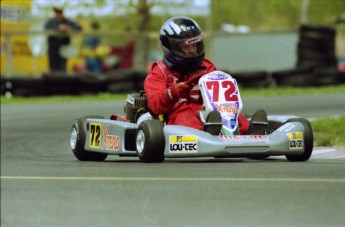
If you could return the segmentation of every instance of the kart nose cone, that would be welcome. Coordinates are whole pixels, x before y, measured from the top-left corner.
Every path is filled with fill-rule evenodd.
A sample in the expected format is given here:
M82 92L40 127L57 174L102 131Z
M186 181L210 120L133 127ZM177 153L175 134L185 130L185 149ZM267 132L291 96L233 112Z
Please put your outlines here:
M145 140L145 136L143 131L141 130L139 130L137 134L136 141L136 146L138 153L142 153L144 149Z
M72 150L75 150L77 142L77 132L76 128L73 127L72 130L70 139L70 143Z

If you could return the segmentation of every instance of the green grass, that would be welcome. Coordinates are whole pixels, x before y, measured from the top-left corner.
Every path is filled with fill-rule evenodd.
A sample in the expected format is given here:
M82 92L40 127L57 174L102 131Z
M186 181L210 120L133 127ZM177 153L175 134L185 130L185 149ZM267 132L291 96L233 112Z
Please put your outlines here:
M69 95L49 96L25 97L13 96L9 98L5 97L6 96L1 96L1 105L21 104L46 103L56 103L85 102L99 101L98 102L104 101L119 100L117 101L125 100L127 96L127 94L117 94L105 93L101 93L99 94L88 95L76 96Z
M345 146L345 115L338 118L335 118L321 119L311 122L313 130L314 136L314 146Z
M257 89L240 89L241 95L242 97L259 96L275 96L298 95L309 95L339 93L345 93L345 85L338 85L336 86L312 87L288 87L284 88L278 87L267 88ZM118 100L120 101L125 99L126 94L120 94L103 93L99 94L92 95L74 96L69 96L65 95L61 96L27 97L16 97L6 98L5 96L1 96L1 104L4 105L8 104L31 103L47 103L68 102L72 102L105 101ZM134 93L139 93L137 92L131 92Z
M345 94L345 85L331 85L333 86L311 87L275 87L256 89L240 89L241 96L245 97L250 96L279 96L300 95L310 95L331 94L338 94L340 93Z

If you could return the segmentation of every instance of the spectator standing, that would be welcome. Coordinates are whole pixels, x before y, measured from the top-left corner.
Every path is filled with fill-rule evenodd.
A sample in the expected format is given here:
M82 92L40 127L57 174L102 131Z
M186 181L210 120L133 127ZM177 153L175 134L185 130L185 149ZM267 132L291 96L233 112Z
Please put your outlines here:
M87 71L92 72L99 73L103 72L103 58L105 57L106 53L105 48L103 48L101 44L101 40L97 33L100 27L99 23L95 22L91 22L91 35L87 35L84 40L83 43L83 54L85 57L85 66Z
M66 68L67 58L62 56L60 52L61 51L61 47L69 44L71 39L69 33L72 31L78 31L82 30L81 26L77 23L64 17L63 8L57 7L53 8L55 15L55 17L48 20L44 26L45 30L50 31L55 31L57 34L49 34L48 39L48 48L49 68L51 72L66 72Z

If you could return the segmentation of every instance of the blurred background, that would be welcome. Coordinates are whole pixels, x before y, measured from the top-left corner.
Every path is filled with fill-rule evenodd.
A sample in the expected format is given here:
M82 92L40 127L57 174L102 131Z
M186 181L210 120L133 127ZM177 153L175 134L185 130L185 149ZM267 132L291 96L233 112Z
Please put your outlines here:
M142 82L152 62L160 60L162 56L159 40L159 30L164 21L173 16L184 15L194 18L202 27L206 43L206 57L215 63L218 69L230 73L244 87L291 86L315 86L345 83L345 0L163 0L12 0L1 0L1 40L0 44L1 62L1 95L20 95L24 96L66 94L79 94L99 92L125 92L142 89ZM73 20L82 26L82 31L71 32L71 41L64 49L64 55L67 59L67 71L63 73L51 72L48 67L47 52L47 37L50 33L44 30L45 21L54 16L53 7L62 7L66 18ZM96 54L102 61L102 71L99 73L89 72L85 66L85 59L88 55L83 40L89 35L97 35L101 41ZM98 24L98 30L91 29L93 22Z

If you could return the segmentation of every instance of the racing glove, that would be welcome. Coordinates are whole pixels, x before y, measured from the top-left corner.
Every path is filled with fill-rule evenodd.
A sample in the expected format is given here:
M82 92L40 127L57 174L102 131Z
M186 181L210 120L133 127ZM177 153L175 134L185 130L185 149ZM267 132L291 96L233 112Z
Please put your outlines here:
M187 84L183 83L175 83L177 84L173 84L165 91L166 95L165 96L169 99L167 100L175 101L175 102L181 98L186 98L190 95L190 91L191 87Z

